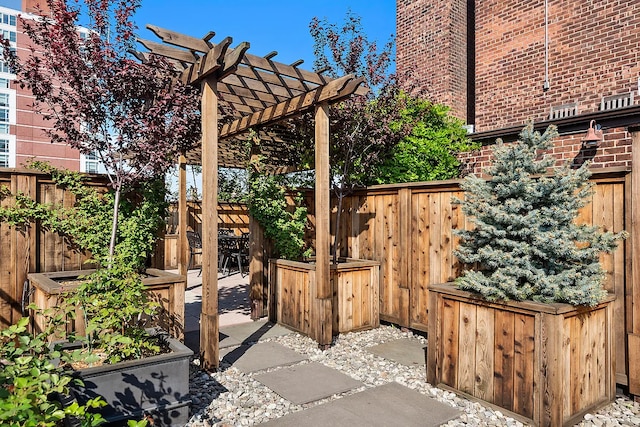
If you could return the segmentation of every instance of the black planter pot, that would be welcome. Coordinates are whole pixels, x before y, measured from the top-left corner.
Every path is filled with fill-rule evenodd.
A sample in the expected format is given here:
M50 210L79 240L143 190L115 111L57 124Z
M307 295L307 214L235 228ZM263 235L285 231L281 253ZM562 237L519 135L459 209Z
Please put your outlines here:
M75 375L84 382L83 386L71 385L71 397L83 404L89 399L100 396L107 402L107 406L101 408L100 412L107 421L109 426L126 426L128 419L139 420L145 417L153 418L153 426L184 426L189 418L189 409L191 401L189 397L189 361L193 352L177 340L168 338L172 352L146 358L78 370Z

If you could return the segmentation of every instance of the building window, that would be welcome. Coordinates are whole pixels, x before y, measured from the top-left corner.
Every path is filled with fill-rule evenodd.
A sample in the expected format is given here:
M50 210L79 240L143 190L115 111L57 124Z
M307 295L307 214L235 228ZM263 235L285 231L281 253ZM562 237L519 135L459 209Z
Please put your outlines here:
M9 167L9 159L10 155L9 148L10 150L9 144L9 140L4 139L0 139L0 167L5 167L3 168Z
M7 89L9 88L10 80L5 78L0 78L0 89Z
M99 159L96 152L84 155L84 171L87 173L100 173L100 164Z
M0 107L0 123L4 123L8 124L9 122L9 116L10 116L8 107Z
M16 17L17 16L3 13L0 13L0 18L1 18L0 22L7 25L16 26Z
M2 30L2 35L4 39L7 39L11 42L15 43L17 39L17 33L13 31L6 30Z
M0 72L3 73L11 73L11 70L7 63L3 60L0 60Z
M10 110L10 95L6 93L0 93L0 134L9 134Z

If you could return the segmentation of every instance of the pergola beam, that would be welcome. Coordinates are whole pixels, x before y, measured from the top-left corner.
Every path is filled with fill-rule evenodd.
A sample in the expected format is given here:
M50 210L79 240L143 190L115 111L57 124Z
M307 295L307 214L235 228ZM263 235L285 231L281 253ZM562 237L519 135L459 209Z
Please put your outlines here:
M266 108L262 111L237 119L231 123L223 125L220 134L220 138L226 138L245 131L254 126L261 126L292 117L301 113L316 104L324 102L336 101L352 94L365 79L359 78L357 79L351 74L332 81L326 85L313 90L280 103Z
M180 78L183 83L188 84L196 84L215 72L219 68L223 65L223 58L232 42L232 37L228 37L218 44L194 63L184 70Z
M249 54L247 54L243 63L256 68L262 69L275 74L280 74L295 79L305 80L318 85L326 84L330 79L317 73L311 72L292 66L273 61L269 59Z
M153 32L157 36L165 43L191 50L198 51L204 53L208 52L212 46L207 40L211 39L216 33L210 32L202 39L197 38L179 33L156 26L148 24L146 28Z
M202 307L200 322L200 353L203 369L210 371L217 369L219 364L218 284L217 276L218 256L217 238L218 234L217 200L218 186L218 99L216 91L215 78L203 80L202 85L201 112L202 116L202 176L203 190L202 217Z
M188 267L188 255L189 247L186 235L188 219L187 216L187 199L186 194L187 190L186 179L186 170L187 160L184 155L180 155L178 167L179 172L178 187L178 264L179 274L186 276Z
M331 306L332 292L330 272L330 247L331 243L330 222L330 176L329 153L329 104L325 101L315 106L315 212L316 266L315 270L316 294L307 296L313 299L317 299L319 303L312 303L313 311L311 317L313 322L317 322L315 329L315 337L321 348L327 347L331 344L332 336L332 311Z
M240 62L251 45L247 42L242 42L234 49L230 52L225 55L223 61L222 66L217 72L216 78L221 81L224 77L235 72L237 69Z
M151 41L144 39L138 39L138 43L139 42L153 53L157 55L176 60L182 62L188 62L192 63L199 58L191 51L169 47L164 44Z

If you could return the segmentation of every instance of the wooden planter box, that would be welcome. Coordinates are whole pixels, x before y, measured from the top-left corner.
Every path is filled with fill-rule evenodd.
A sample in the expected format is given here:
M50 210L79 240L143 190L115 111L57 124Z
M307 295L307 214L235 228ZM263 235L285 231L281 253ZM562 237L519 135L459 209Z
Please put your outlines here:
M349 332L379 327L379 302L378 298L379 278L379 263L375 261L350 259L342 259L337 266L331 265L332 295L332 331L334 335ZM278 322L307 335L314 336L312 328L318 323L314 317L317 312L315 308L316 302L315 271L315 262L299 262L272 258L269 262L269 282L275 289L275 307Z
M153 325L170 332L171 336L181 340L184 338L184 296L186 285L186 277L157 269L146 269L147 278L142 279L151 300L160 303L162 307L157 321ZM60 304L62 296L65 292L72 291L79 286L74 284L62 285L61 282L73 280L91 273L95 270L70 271L39 273L30 273L28 277L33 294L30 300L42 309L53 308ZM79 333L84 333L84 321L82 316L79 312L76 321L68 325L68 332L75 331ZM34 316L34 329L41 332L43 319L39 316Z
M596 307L576 307L566 304L544 304L532 302L508 302L500 304L489 303L467 292L458 290L451 285L433 285L429 290L427 381L435 385L445 385L457 391L513 412L540 426L572 425L586 413L613 400L615 396L615 362L612 329L614 295L610 295L604 302Z

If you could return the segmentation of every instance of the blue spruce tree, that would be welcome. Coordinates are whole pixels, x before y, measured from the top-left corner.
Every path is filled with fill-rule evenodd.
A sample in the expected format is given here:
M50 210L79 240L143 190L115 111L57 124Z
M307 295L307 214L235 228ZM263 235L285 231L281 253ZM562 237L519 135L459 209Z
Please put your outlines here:
M531 300L548 303L561 302L577 305L597 305L607 293L603 288L604 272L599 261L600 254L614 250L618 240L625 237L626 233L601 232L597 227L575 224L578 210L587 204L592 187L588 180L590 175L587 162L575 170L568 165L553 169L555 158L541 152L551 148L553 138L557 136L556 127L550 126L542 135L534 130L530 122L521 132L519 141L508 145L498 142L493 152L493 162L486 172L491 178L487 180L471 175L463 179L464 200L456 200L476 227L472 230L457 230L456 234L463 238L455 254L464 263L477 268L465 271L456 281L459 288L479 293L488 300Z

